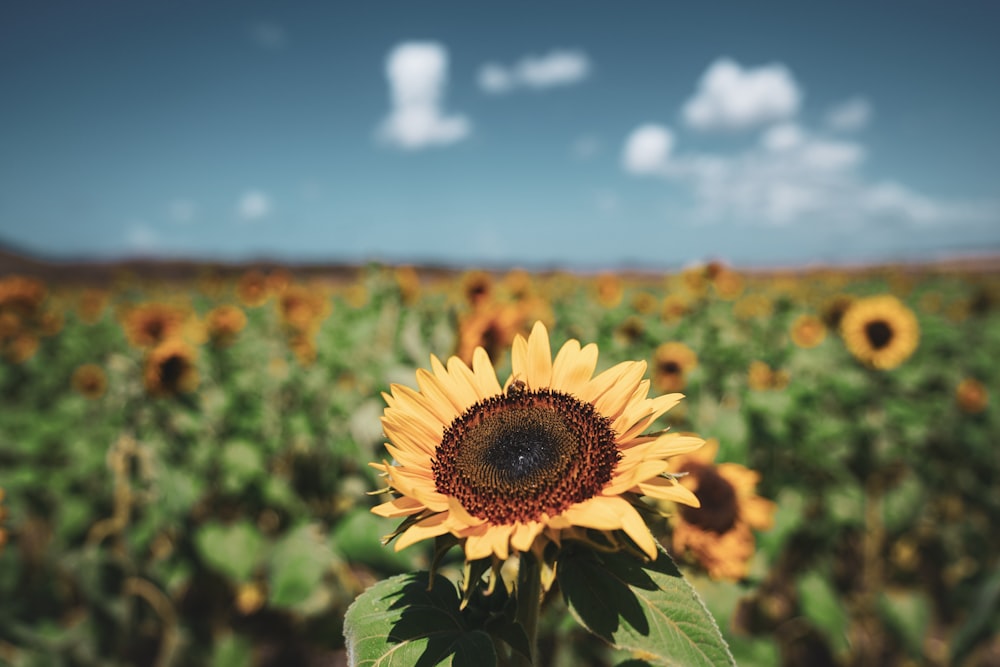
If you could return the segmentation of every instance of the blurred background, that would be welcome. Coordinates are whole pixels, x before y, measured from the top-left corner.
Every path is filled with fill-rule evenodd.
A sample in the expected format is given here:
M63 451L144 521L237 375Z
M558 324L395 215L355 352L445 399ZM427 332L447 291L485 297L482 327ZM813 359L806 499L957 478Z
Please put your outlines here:
M0 666L207 665L214 667L346 664L342 617L355 596L381 578L429 566L427 544L395 552L378 541L395 526L369 512L383 484L366 464L386 457L380 420L390 383L412 385L431 355L467 358L482 345L506 379L512 339L543 320L556 347L572 337L600 347L599 370L625 360L644 360L655 392L683 391L688 397L657 424L710 439L703 453L677 462L700 486L709 515L668 508L652 529L707 602L740 665L1000 665L1000 464L996 399L1000 386L1000 89L995 85L1000 7L991 2L702 3L685 7L648 3L377 4L94 0L2 3L0 23ZM546 603L540 633L542 664L612 666L631 660L580 630L556 591ZM457 578L462 563L451 558L442 571Z

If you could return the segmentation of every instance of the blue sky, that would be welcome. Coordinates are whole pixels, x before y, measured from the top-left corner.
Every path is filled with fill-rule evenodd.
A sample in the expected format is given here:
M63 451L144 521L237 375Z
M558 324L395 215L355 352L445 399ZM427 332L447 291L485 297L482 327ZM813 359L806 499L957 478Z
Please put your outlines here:
M463 266L667 267L712 257L745 266L928 258L955 253L1000 250L1000 87L997 83L999 5L987 0L806 3L507 2L343 3L29 0L4 2L0 15L0 240L54 257L159 255L227 259L441 262Z

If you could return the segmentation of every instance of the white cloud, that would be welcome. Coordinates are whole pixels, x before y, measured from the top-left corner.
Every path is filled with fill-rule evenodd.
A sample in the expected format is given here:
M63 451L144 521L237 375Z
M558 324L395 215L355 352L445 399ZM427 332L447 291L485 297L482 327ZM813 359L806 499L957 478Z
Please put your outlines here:
M543 56L528 56L521 59L515 64L509 67L494 63L487 63L480 68L478 75L478 82L481 89L487 93L496 94L507 93L519 88L528 88L539 90L578 83L587 78L590 72L590 60L584 52L573 50L555 50Z
M804 139L804 134L800 126L794 123L789 122L775 125L767 129L761 136L761 144L768 150L774 152L779 152L789 150L801 145Z
M126 241L131 250L143 253L147 253L155 249L159 242L159 238L155 230L146 223L142 221L134 221L130 223L126 233Z
M647 124L638 127L632 131L626 140L621 159L623 167L629 172L637 175L662 173L669 159L674 143L673 133L666 127L653 124Z
M270 50L279 50L285 47L287 43L287 33L284 27L276 23L269 21L258 21L253 23L249 27L249 35L252 41L261 47Z
M168 215L171 221L182 224L187 224L193 222L197 215L198 208L195 202L188 199L177 199L170 202L168 209Z
M442 109L442 100L447 85L448 55L444 46L434 42L406 42L398 45L390 52L386 62L386 71L391 91L392 109L380 128L379 135L382 141L402 149L415 150L437 145L445 145L457 142L468 136L471 130L471 124L466 117L459 115L446 115Z
M866 99L859 97L854 97L830 109L826 116L826 123L828 127L836 131L849 132L860 130L867 126L872 116L872 109L870 104Z
M265 193L255 190L248 190L240 198L237 204L237 212L240 218L246 221L253 221L261 219L269 215L272 209L272 204L270 199Z
M793 117L799 109L802 93L788 69L783 65L777 63L746 69L731 59L721 57L711 64L700 80L696 94L686 102L683 108L683 118L688 125L699 130L738 130Z

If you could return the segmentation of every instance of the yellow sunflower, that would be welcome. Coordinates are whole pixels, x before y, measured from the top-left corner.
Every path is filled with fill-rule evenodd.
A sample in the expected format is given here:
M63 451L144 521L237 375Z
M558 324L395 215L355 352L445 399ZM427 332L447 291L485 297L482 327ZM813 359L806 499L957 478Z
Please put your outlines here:
M144 382L148 393L155 396L172 396L194 391L198 386L200 379L195 360L196 351L191 346L178 339L171 339L160 344L149 353L146 359L144 370Z
M687 556L705 568L710 577L717 579L738 580L746 577L749 561L755 550L755 539L752 531L770 529L776 507L774 502L755 495L760 474L736 463L714 463L719 441L710 438L701 450L673 459L668 470L688 472L678 481L695 494L703 506L682 506L672 517L672 548L678 557Z
M792 340L796 346L805 349L813 348L822 343L826 336L827 330L822 320L814 315L808 314L801 314L793 321L790 331Z
M840 324L841 334L849 351L861 362L876 369L885 370L897 367L916 350L919 339L919 325L913 312L892 295L881 295L859 299L854 302L843 315Z
M611 273L602 273L594 278L592 288L599 304L606 308L611 308L616 307L621 303L624 292L624 288L621 279L618 275Z
M450 534L462 543L467 562L492 556L504 560L513 552L542 551L547 543L585 535L587 529L602 531L613 540L621 530L651 559L657 556L656 542L634 504L640 495L697 506L696 496L670 476L664 476L670 456L690 452L704 444L700 437L669 434L642 435L646 428L683 398L679 393L647 399L650 382L643 379L645 362L623 362L595 376L598 347L569 340L552 359L546 326L536 322L528 339L518 335L512 345L512 375L502 387L486 351L479 347L474 353L471 368L454 356L446 364L432 356L432 370L417 370L418 390L393 384L382 421L393 463L371 463L386 476L397 497L372 509L379 516L405 519L394 534L397 550L425 539Z
M154 347L164 341L177 336L183 331L188 314L184 309L168 304L156 302L149 302L135 307L127 311L123 317L122 324L128 341L135 347L146 348Z
M81 365L75 369L71 379L71 384L76 391L87 399L95 400L103 395L107 386L107 377L104 371L99 365L91 363L87 363Z
M669 342L659 345L654 354L653 384L656 390L661 392L668 391L678 391L686 387L687 375L697 367L698 361L696 353L684 343L676 342Z
M525 311L519 304L490 303L481 305L474 311L460 318L458 329L458 348L456 354L465 364L471 364L475 350L480 347L484 348L491 359L499 361L505 349L512 344L515 336L526 329L527 320Z
M984 384L973 378L967 377L960 382L956 389L956 401L960 409L964 412L970 414L977 414L983 412L989 404L989 396L988 391Z
M247 318L243 310L234 305L224 304L215 307L205 316L205 325L209 337L213 344L220 347L229 346L235 341L236 337L246 326Z
M664 297L661 308L661 317L663 321L670 323L678 321L688 313L690 309L690 305L687 299L679 293L671 293Z
M243 304L248 307L258 307L264 304L270 296L269 288L266 276L261 272L257 270L249 270L242 275L239 279L236 286L236 292L238 297Z

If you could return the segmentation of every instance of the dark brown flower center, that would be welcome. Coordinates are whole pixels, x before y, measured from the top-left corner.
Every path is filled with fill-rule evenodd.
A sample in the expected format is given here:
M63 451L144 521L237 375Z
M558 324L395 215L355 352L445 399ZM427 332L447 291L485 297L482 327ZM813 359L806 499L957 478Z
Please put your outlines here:
M543 513L553 517L571 506L595 496L610 481L620 455L609 419L599 414L591 404L582 402L568 394L548 389L530 390L514 385L510 391L478 402L469 408L446 429L432 465L437 490L446 495L454 496L471 515L497 525L537 520Z
M875 350L879 350L887 346L891 341L893 337L893 331L887 322L880 320L875 320L865 324L865 333L867 338L871 345Z
M162 361L159 368L161 384L165 390L173 392L179 391L182 378L187 368L187 362L185 358L177 354L173 354Z
M677 361L673 360L668 360L658 363L658 369L661 373L669 375L675 375L680 374L682 370Z
M698 486L695 492L702 506L698 508L680 505L681 516L687 523L715 533L722 534L730 530L735 524L739 514L738 501L735 490L731 483L722 476L714 466L701 465L687 471L698 479Z

